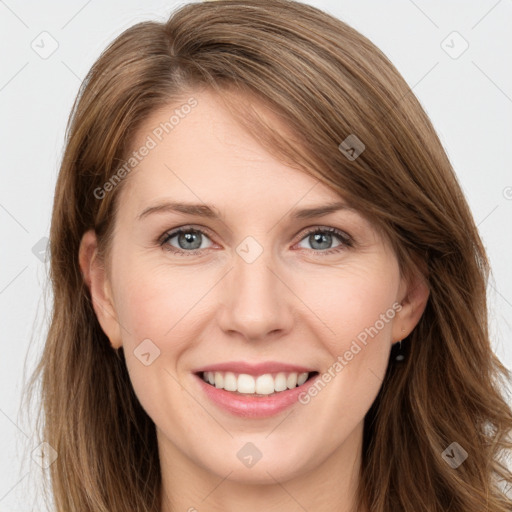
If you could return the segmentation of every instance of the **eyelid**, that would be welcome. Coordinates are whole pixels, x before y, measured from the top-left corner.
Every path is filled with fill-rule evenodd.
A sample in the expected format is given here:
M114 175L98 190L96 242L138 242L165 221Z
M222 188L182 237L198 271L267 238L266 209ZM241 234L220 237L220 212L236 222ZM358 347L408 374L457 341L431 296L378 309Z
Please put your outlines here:
M340 229L329 226L316 225L310 228L306 228L305 227L306 231L301 231L300 235L299 242L303 239L310 234L318 232L325 232L333 234L339 237L346 244L353 244L354 240L352 236L346 232Z
M214 237L211 235L211 231L207 227L200 225L184 225L174 228L170 229L163 233L157 240L158 245L162 247L167 244L168 241L183 232L187 232L191 231L198 232L203 235L205 235L215 244L213 240ZM180 254L184 253L188 255L196 255L201 253L206 249L197 249L188 251L172 246L168 245L172 249L164 248L168 251L172 253Z
M186 231L194 231L199 232L206 235L210 238L214 236L212 231L208 228L204 226L200 225L191 224L189 225L184 225L180 226L167 230L158 238L158 242L162 242L169 239L171 237L175 236L181 232Z

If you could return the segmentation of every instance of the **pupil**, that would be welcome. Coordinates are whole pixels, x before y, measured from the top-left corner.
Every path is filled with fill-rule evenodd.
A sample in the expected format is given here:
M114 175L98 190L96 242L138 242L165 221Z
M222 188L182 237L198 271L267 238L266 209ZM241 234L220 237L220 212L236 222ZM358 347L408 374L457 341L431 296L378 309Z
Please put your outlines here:
M327 233L318 233L311 235L312 239L310 241L311 245L313 248L322 249L328 249L330 245L331 241L332 235L331 235ZM318 242L321 246L314 247Z
M200 248L201 244L199 233L188 232L186 233L181 233L178 238L179 245L183 249L196 249ZM181 244L183 240L186 244ZM191 244L193 245L186 245Z

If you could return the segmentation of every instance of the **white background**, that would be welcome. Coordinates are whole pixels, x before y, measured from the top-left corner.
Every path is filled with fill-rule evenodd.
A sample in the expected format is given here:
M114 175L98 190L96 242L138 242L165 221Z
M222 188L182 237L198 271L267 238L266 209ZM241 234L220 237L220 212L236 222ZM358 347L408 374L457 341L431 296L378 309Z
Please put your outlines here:
M31 450L36 448L32 425L21 416L20 402L23 383L43 345L45 327L42 294L48 268L31 250L41 239L48 236L54 187L63 148L64 132L70 110L81 81L102 50L125 29L139 21L151 19L164 20L178 2L101 0L46 1L0 0L0 128L1 154L0 225L1 245L0 288L1 334L0 382L0 512L42 510L41 505L35 505L34 482L39 468L31 459ZM512 204L512 73L510 63L512 44L512 0L452 1L397 0L387 1L311 0L311 4L339 17L369 38L389 57L410 85L432 120L458 176L471 207L490 258L494 276L489 292L493 346L507 367L512 367L511 325L512 313L512 273L510 269ZM30 46L46 30L58 43L57 51L43 60ZM452 35L442 43L455 30L469 43L469 48L455 60L442 48L450 45L452 53L461 49L461 40Z

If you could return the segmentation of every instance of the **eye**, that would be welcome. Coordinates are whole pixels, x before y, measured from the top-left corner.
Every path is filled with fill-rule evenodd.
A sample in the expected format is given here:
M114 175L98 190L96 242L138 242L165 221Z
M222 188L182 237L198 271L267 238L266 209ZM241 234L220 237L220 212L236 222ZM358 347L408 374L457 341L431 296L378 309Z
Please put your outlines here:
M335 228L327 227L316 227L306 232L305 236L301 240L299 244L305 241L310 244L313 251L328 254L339 252L353 246L353 240L349 235ZM336 242L336 238L338 242L334 247L332 242Z
M200 253L202 249L210 247L203 242L209 238L206 233L206 232L200 229L187 227L186 226L167 233L166 233L160 243L165 249L178 254L191 255L195 255ZM176 239L175 243L177 246L170 242L174 239Z
M175 254L186 256L200 255L204 250L211 247L206 241L211 241L206 231L202 229L187 226L183 226L172 231L165 233L159 241L159 245L165 249ZM299 247L305 248L301 244L305 242L309 243L312 251L324 255L340 252L348 248L353 247L353 239L347 234L335 228L327 227L316 227L307 231L300 240Z

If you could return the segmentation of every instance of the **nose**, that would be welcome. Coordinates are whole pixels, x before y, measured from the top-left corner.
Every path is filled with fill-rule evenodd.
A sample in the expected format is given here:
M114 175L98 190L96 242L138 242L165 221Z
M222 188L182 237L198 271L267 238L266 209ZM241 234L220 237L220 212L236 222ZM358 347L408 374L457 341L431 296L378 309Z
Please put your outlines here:
M227 275L221 285L220 310L217 317L220 328L231 336L237 336L252 341L281 337L290 331L294 321L292 300L294 296L285 280L274 268L271 257L266 250L254 262L248 263L236 253L233 259L233 268Z

